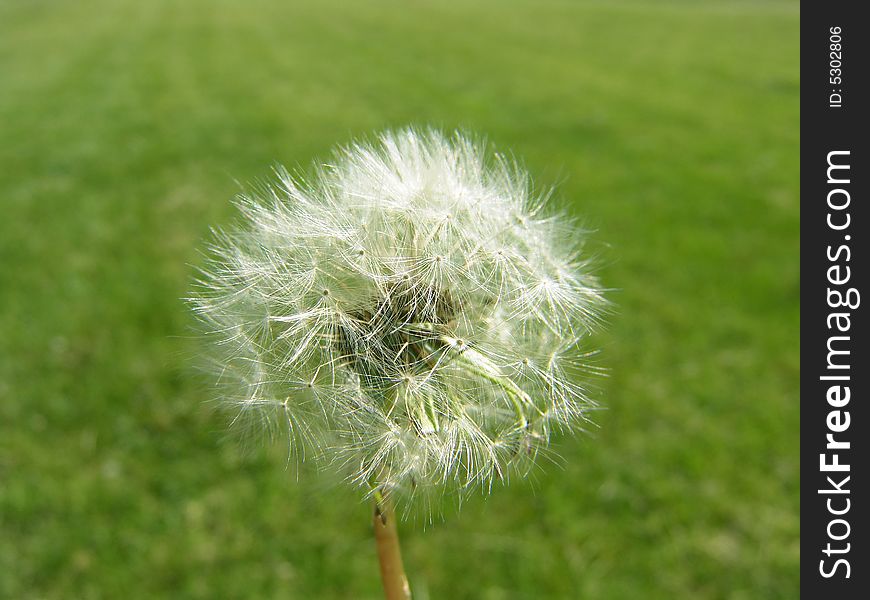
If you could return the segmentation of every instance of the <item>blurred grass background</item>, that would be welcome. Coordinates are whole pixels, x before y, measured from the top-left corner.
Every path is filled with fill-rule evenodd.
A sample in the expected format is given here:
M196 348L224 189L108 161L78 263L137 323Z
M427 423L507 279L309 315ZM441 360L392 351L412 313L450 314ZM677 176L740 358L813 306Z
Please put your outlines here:
M272 164L307 165L337 143L386 127L420 124L467 128L520 155L541 184L560 183L559 196L596 228L604 283L619 290L601 361L611 370L595 436L557 442L565 463L471 503L432 526L404 525L405 560L418 598L797 598L799 591L799 186L799 10L797 2L372 1L359 3L205 0L0 2L0 598L377 598L380 590L367 506L351 491L285 467L284 443L244 454L224 433L225 419L204 404L209 392L189 368L197 349L183 302L207 227L231 220L237 184L268 176Z

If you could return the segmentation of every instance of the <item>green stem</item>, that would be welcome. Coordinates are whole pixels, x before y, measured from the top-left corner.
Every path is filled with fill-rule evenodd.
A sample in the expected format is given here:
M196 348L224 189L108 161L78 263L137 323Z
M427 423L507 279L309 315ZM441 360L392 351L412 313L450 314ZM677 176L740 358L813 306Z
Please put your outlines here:
M515 411L522 428L527 428L528 422L525 412L525 407L531 405L531 399L528 394L519 387L511 378L504 375L496 364L480 352L464 344L459 340L450 336L443 335L438 339L455 352L453 358L474 373L501 387L506 393L514 406Z

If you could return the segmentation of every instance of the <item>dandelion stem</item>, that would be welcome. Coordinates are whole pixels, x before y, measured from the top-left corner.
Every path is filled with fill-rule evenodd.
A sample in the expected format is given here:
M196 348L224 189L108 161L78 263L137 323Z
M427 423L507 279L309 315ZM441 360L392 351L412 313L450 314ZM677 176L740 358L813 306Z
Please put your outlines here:
M391 501L383 496L380 492L376 492L374 499L373 524L380 566L381 577L386 600L411 600L410 588L403 567L397 530L396 517Z

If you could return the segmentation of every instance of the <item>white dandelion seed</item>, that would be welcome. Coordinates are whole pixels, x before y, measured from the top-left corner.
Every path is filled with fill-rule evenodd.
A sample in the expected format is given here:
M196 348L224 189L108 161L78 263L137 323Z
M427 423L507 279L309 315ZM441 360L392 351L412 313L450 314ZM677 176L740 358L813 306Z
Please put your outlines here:
M525 469L548 442L551 431L584 424L592 404L583 382L585 353L579 349L599 321L606 302L581 247L582 235L565 216L547 212L546 197L533 196L527 174L500 155L488 160L481 147L464 136L406 130L382 135L376 144L358 144L345 148L306 185L280 170L277 182L239 200L244 221L237 229L217 234L192 303L219 351L221 375L239 417L255 411L266 423L286 424L295 445L326 465L341 465L351 480L369 492L407 498L434 491L488 489L517 469Z

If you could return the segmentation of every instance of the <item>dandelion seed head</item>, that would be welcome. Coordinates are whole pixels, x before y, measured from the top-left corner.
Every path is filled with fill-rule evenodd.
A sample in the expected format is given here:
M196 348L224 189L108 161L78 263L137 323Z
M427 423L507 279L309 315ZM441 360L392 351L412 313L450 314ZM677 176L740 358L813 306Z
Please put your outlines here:
M262 422L284 424L294 447L326 466L342 468L353 483L410 500L433 492L483 490L528 467L547 446L551 432L581 425L594 405L583 382L588 378L582 347L599 322L606 302L582 249L583 234L564 216L548 210L547 196L534 195L527 173L501 155L488 156L481 145L463 136L411 130L385 133L373 144L358 143L340 150L306 182L279 169L276 181L238 199L243 222L226 232L216 232L191 304L215 347L224 400L241 420L254 412Z

